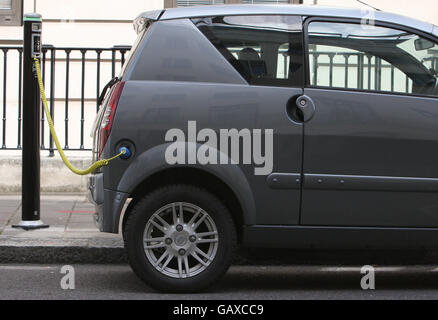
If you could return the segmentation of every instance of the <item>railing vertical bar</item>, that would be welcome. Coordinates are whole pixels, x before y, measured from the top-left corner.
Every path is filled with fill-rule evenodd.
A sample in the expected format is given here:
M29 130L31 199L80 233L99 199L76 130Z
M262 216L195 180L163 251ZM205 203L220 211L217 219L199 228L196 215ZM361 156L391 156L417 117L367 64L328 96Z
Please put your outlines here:
M381 58L377 58L378 64L378 85L377 90L381 91L382 75L382 60Z
M334 55L336 54L329 54L329 86L332 87L333 85L333 63Z
M96 114L99 110L98 99L100 95L100 76L101 58L101 50L96 50L97 54L97 71L96 90Z
M65 97L65 145L64 149L69 149L68 137L69 129L69 82L70 56L71 50L65 50L66 54L66 76Z
M125 60L125 56L126 50L122 50L120 51L121 57L121 67L123 67Z
M358 86L359 89L363 89L363 85L364 77L363 79L364 73L364 55L361 53L360 52L357 56L358 62L358 67L357 74L358 78L357 82Z
M50 80L50 111L53 123L53 126L55 123L55 112L54 108L55 100L55 70L56 54L56 50L55 48L51 48L51 58L50 65L51 69ZM49 138L49 157L53 157L54 155L54 141L52 135L50 131Z
M283 54L284 60L284 76L286 80L288 77L288 71L287 73L288 69L287 71L288 67L287 60L288 57L286 53Z
M371 90L371 65L372 67L371 62L372 56L369 55L367 56L368 60L368 90Z
M317 85L318 71L318 60L319 54L315 53L313 53L313 85Z
M21 149L22 148L21 143L21 137L22 117L22 61L23 49L19 47L18 51L19 55L19 59L18 63L19 67L18 80L18 117L17 122L18 120L17 128L18 126L17 133L17 137L18 135L17 142L17 149Z
M81 89L81 112L80 125L81 129L80 136L80 149L84 149L84 114L85 86L85 57L87 50L82 49L84 50L81 50L82 57L81 62L82 66Z
M378 90L378 59L377 57L373 58L375 59L374 64L374 89L377 90Z
M409 93L409 78L406 74L406 93Z
M394 92L395 88L395 82L394 84L395 78L394 79L395 74L395 69L393 65L391 63L391 92Z
M7 57L8 49L3 49L4 56L3 65L3 115L2 119L3 127L2 148L2 149L6 149L6 118L7 120L6 113L7 109L6 111L7 105L6 107L7 87Z
M348 66L349 59L349 55L347 54L344 55L345 61L345 76L344 74L345 82L345 88L348 88L348 82L349 78L348 76L349 64Z
M116 53L114 47L112 50L112 76L113 79L115 76L115 65Z

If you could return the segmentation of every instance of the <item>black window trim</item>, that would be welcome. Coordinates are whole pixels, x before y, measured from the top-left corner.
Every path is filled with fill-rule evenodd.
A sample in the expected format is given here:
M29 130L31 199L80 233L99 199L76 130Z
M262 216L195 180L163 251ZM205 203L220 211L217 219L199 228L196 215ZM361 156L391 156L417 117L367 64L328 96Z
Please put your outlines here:
M390 95L416 97L438 99L438 96L432 95L397 92L393 92L365 89L345 88L341 88L326 86L321 86L311 85L310 78L309 44L308 27L311 22L324 22L343 23L360 24L363 20L356 18L341 18L329 17L309 16L304 18L303 29L304 65L305 74L304 79L304 89L318 89L338 91L368 93ZM411 33L433 41L438 44L438 37L424 31L406 26L377 20L373 20L375 26L395 29Z

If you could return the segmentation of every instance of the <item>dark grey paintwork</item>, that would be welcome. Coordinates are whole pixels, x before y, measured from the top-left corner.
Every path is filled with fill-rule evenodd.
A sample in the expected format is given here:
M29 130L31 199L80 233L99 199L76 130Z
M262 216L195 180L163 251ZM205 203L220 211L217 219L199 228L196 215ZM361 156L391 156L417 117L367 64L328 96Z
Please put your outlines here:
M312 178L305 176L303 194L302 223L308 225L404 226L419 227L438 227L438 197L430 190L431 182L424 181L416 184L416 188L412 189L412 180L406 178L438 178L438 104L436 98L428 98L375 93L305 88L305 94L311 96L317 109L314 118L305 125L304 174L325 174L328 178L322 180L320 187L316 189ZM328 182L330 175L349 175L362 176L361 180L356 180L354 188L335 188ZM396 178L399 182L404 179L404 187L388 190L388 181L376 180L375 176L405 178ZM361 190L357 190L358 184L362 185Z
M302 125L289 120L285 112L285 107L290 97L302 94L302 89L266 87L258 87L243 85L158 81L127 81L120 102L121 111L124 105L138 105L143 107L125 112L117 112L117 119L111 136L111 140L130 139L136 142L137 156L128 163L121 160L112 163L110 168L104 169L111 173L105 176L105 188L129 193L144 179L157 171L172 167L165 163L164 152L167 145L164 140L166 131L171 128L179 128L187 132L187 121L196 120L199 129L210 128L216 131L225 128L235 128L262 129L275 127L274 136L274 171L296 173L301 172ZM250 214L245 213L245 222L249 224L261 223L268 224L275 224L281 221L288 224L298 224L300 190L273 190L265 182L267 176L255 176L253 165L195 165L201 170L207 171L224 181L236 194L242 203L249 203L243 207L254 209ZM283 204L288 210L275 210L279 203Z
M366 249L372 248L387 249L416 249L426 247L437 247L438 239L438 228L409 228L375 227L365 227L299 226L279 226L257 225L255 226L245 226L243 232L243 244L248 247L254 247L261 248L265 247L284 248L312 249L317 248Z
M160 21L153 24L148 31L148 36L138 48L138 52L147 52L147 54L137 55L131 65L126 71L124 75L124 79L135 80L158 80L163 81L225 83L230 84L246 84L246 82L234 68L228 64L224 57L210 44L190 20L182 19L183 20Z
M125 67L122 80L126 82L119 104L111 135L103 153L104 158L113 155L122 140L135 146L134 155L128 160L117 159L91 178L91 195L97 205L100 230L107 232L118 232L122 207L137 187L154 175L174 167L165 163L164 152L168 144L164 139L167 129L178 128L186 132L188 120L197 120L197 129L210 128L216 131L222 128L274 129L274 163L272 175L255 177L252 165L182 165L178 167L199 170L219 179L234 193L242 209L243 243L249 246L343 246L342 241L356 245L363 239L363 245L414 245L416 241L424 245L438 245L438 216L438 166L438 110L437 98L431 98L323 89L250 86L193 24L188 18L208 16L256 14L290 14L306 16L361 18L366 14L360 10L303 6L239 5L235 6L211 6L177 9L145 13L140 16L153 22L136 51ZM405 26L425 32L437 34L436 26L409 18L382 12L374 12L376 20ZM308 107L304 125L291 116L289 106L304 99Z

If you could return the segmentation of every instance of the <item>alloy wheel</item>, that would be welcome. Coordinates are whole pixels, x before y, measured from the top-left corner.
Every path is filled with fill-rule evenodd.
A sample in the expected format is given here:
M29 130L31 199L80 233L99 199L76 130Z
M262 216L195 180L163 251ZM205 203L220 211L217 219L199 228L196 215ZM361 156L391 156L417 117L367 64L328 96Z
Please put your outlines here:
M219 239L218 230L211 216L203 209L193 204L185 202L173 202L159 209L151 216L146 225L143 235L143 243L145 254L150 263L161 273L174 278L185 278L192 277L204 271L211 264L215 257L217 252Z

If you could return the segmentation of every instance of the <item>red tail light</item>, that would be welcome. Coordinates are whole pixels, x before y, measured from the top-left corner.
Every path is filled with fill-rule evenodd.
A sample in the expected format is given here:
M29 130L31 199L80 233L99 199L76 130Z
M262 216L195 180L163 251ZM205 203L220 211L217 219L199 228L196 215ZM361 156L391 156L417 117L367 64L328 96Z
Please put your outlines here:
M105 108L99 128L98 156L100 156L108 140L111 131L115 113L125 82L117 82L115 86L111 93L109 100Z

